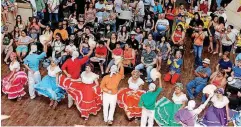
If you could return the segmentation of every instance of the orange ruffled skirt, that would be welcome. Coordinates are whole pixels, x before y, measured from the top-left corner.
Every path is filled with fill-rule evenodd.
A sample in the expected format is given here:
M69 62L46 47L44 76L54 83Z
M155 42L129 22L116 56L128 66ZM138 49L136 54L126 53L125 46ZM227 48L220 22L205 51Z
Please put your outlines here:
M145 93L145 91L141 90L134 91L128 88L124 88L126 89L123 89L118 92L118 96L117 97L118 101L117 102L120 108L123 108L126 114L129 119L135 117L135 118L137 117L141 117L142 109L141 107L138 107L138 104L140 100L141 95Z
M97 115L97 112L100 111L102 102L102 99L101 90L99 86L95 88L94 89L95 84L85 84L81 82L72 82L70 79L63 75L61 75L59 79L59 86L64 89L65 89L68 94L72 97L75 102L75 104L77 108L81 114L81 117L88 118L90 114L95 115Z

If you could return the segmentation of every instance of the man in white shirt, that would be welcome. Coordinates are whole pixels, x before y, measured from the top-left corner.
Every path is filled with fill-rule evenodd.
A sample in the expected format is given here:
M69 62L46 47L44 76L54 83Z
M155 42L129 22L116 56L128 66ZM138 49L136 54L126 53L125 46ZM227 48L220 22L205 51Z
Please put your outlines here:
M53 20L52 19L53 16L55 21L56 22L60 21L58 19L59 5L59 3L60 5L59 0L48 0L47 5L48 3L48 6L49 18L51 24Z
M226 32L221 36L222 50L222 52L227 52L225 51L231 52L232 46L236 39L236 37L234 33L232 32L233 26L231 25L230 24L227 28Z
M155 32L153 34L154 40L156 40L157 41L159 36L161 36L161 37L166 35L166 31L167 33L169 29L169 22L166 18L165 20L165 15L163 12L162 14L158 14L158 19L155 26Z
M227 16L225 12L225 9L222 7L218 8L217 7L217 12L214 13L219 17L223 17L225 22L227 22Z

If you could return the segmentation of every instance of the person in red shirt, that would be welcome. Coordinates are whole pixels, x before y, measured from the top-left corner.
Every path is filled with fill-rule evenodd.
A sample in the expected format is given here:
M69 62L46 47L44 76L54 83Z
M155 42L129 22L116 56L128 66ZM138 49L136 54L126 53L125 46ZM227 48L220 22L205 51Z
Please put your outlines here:
M201 2L200 0L200 11L201 11L205 14L207 14L208 10L208 0L205 0Z
M92 48L91 48L88 54L81 59L78 59L79 55L79 52L78 51L74 51L72 54L72 58L67 59L64 63L61 68L65 75L61 75L60 78L60 80L64 80L65 82L65 80L70 79L71 81L72 82L78 79L79 79L81 72L82 65L83 65L89 60L89 56L92 54L93 50ZM73 101L72 97L68 94L68 107L72 107L70 106L73 105ZM67 91L68 87L64 86L64 81L63 84L61 83L60 82L59 86Z
M93 62L98 62L100 66L101 72L103 75L104 73L103 65L106 60L107 54L107 49L105 45L104 47L104 41L99 41L98 45L95 50L95 56L90 58L90 61Z
M170 27L169 33L172 33L172 28L175 17L175 14L176 10L173 4L171 2L170 4L169 2L168 7L165 12L166 16L166 18L169 22L169 29Z
M115 63L114 58L114 56L123 56L123 49L121 47L120 42L117 42L116 44L116 48L112 50L112 58L113 58L109 63L106 69L105 73L109 73L110 67L115 64L114 61Z
M72 54L72 58L71 58L67 60L66 61L62 66L61 68L66 76L68 77L66 78L77 79L80 77L80 76L82 65L86 63L89 59L89 56L92 54L93 50L92 48L89 53L84 57L82 59L78 59L79 55L80 54L76 51L75 50Z
M177 28L173 33L171 37L173 44L173 45L178 47L183 45L185 37L185 33L183 28L182 25L178 25Z

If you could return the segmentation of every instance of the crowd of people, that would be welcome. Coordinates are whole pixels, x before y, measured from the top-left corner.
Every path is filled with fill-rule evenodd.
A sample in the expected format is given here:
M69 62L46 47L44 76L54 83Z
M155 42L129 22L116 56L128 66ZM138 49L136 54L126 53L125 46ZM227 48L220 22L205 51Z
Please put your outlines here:
M30 98L34 99L38 94L50 98L49 106L56 109L60 101L67 97L69 108L75 105L83 118L87 121L90 115L95 115L103 108L103 121L109 125L113 125L116 104L123 110L129 121L141 119L140 126L153 126L155 121L160 126L226 126L232 124L236 126L241 126L241 31L226 23L229 19L225 12L225 7L232 1L228 0L189 0L180 2L175 0L70 0L29 0L34 14L27 22L23 20L21 15L18 15L18 8L15 0L2 0L2 46L1 51L4 63L9 66L10 73L2 79L2 92L7 95L9 99L16 99L20 102L22 97L26 95L25 89L27 84ZM186 84L181 83L182 68L184 61L183 56L190 44L191 46L190 52L194 54L193 65L195 69L193 80ZM163 92L162 81L169 82L176 86L170 100L164 96L158 100L158 96ZM211 60L202 56L206 44L208 44L208 54L221 57L215 70L210 69ZM15 20L13 31L9 30L9 13L13 13ZM120 81L128 77L128 87L119 89ZM40 75L40 68L45 68L47 75ZM163 66L169 66L168 70L162 77ZM200 100L199 95L201 95L201 105L197 107L195 101ZM236 57L235 62L230 59L231 53ZM148 84L148 90L143 89L144 84ZM131 73L131 78L126 74ZM189 62L188 66L192 66Z

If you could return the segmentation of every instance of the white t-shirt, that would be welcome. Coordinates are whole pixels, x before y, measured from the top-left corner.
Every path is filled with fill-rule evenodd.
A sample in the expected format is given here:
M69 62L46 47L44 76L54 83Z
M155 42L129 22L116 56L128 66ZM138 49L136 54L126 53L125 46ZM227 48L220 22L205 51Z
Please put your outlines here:
M88 84L93 84L96 79L99 79L99 75L96 74L92 72L88 74L87 75L86 71L85 71L81 73L81 79L83 83Z
M117 13L120 13L121 11L122 0L116 0L114 1L115 5L115 9Z
M135 91L139 89L140 86L144 84L144 81L140 78L137 79L137 82L133 83L132 81L132 77L131 76L128 80L129 88Z
M231 32L227 34L228 38L231 40L229 41L227 41L226 36L226 35L223 35L221 42L222 42L222 45L226 46L230 46L235 42L236 38L235 34L232 32Z
M138 8L139 12L138 14L144 16L145 14L144 8L144 4L142 0L140 0L137 5L137 10Z
M158 19L156 23L158 25L170 26L169 25L169 21L166 19Z
M48 0L47 4L51 6L52 10L57 6L59 6L60 2L59 4L59 0ZM51 13L58 13L59 9L59 7L53 12ZM48 11L51 12L51 11L48 7Z
M48 73L48 75L52 77L56 77L56 74L62 71L61 70L59 67L60 66L56 66L53 70L50 69L51 65L47 67Z
M70 46L72 45L67 45L66 48L66 50L71 51L69 52L77 51L77 49L75 45Z
M172 98L173 102L176 104L182 104L184 102L188 101L186 94L183 94L179 96L176 95L174 91Z
M9 66L11 72L12 71L13 71L15 68L17 72L18 71L20 70L20 65L18 61L15 61L12 65L12 61Z
M217 95L214 95L211 100L213 102L213 106L217 108L222 108L226 106L229 102L229 99L225 96L224 95L222 100L218 100Z

